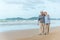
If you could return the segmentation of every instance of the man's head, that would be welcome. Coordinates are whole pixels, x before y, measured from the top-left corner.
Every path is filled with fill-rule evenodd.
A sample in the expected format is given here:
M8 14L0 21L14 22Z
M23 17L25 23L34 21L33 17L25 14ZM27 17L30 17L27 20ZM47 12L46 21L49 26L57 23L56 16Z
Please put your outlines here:
M40 15L44 15L44 12L43 11L39 12L42 14Z

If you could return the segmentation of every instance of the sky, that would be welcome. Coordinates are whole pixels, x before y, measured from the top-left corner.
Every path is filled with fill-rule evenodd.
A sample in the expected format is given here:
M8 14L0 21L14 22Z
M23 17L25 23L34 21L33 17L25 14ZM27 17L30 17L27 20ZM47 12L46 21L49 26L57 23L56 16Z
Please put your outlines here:
M37 16L41 13L39 12L43 10L47 11L51 18L60 18L60 0L0 0L0 19L8 18L19 17L26 18L35 17L39 17Z

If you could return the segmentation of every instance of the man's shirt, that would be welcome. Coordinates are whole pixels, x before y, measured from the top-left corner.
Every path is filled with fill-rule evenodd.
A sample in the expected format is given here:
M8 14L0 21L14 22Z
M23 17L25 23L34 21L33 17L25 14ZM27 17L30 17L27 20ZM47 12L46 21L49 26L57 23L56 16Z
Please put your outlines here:
M40 23L45 23L45 16L39 15L38 21L40 21Z

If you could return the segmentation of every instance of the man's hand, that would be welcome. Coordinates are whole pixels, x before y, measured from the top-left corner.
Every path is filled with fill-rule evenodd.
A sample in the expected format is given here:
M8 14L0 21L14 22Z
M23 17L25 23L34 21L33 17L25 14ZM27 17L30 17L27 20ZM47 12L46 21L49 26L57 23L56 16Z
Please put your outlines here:
M40 21L39 20L37 25L39 25Z

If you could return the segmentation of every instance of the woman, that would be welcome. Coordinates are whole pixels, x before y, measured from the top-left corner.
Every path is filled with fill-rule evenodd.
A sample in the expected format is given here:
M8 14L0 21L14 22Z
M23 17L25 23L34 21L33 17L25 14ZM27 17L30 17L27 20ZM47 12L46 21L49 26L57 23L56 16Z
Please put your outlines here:
M45 22L44 33L45 35L49 33L49 29L50 23L50 18L48 14L46 13L48 12L44 12L45 16Z

